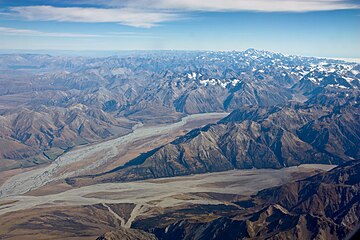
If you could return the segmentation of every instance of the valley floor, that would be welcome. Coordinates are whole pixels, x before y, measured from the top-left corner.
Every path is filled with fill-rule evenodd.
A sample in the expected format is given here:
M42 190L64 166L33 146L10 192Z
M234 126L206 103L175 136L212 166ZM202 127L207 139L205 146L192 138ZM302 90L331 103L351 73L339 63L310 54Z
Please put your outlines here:
M216 207L215 212L222 212L221 208L238 209L242 208L233 202L245 199L261 190L305 178L322 171L329 171L335 165L326 165L312 164L280 169L262 169L240 170L167 178L121 183L108 183L89 185L76 188L67 185L63 180L68 177L103 172L122 165L142 153L172 141L178 136L194 128L215 122L224 117L228 113L192 114L175 123L165 125L145 126L138 124L131 134L96 144L79 147L72 150L62 156L49 165L33 169L10 176L0 187L0 239L93 239L106 232L131 228L135 222L150 218L171 210L182 212L193 206Z
M64 154L48 166L37 168L33 170L14 175L5 181L0 188L0 197L23 194L27 192L41 187L49 183L56 181L60 181L68 177L76 176L110 170L113 167L120 166L124 164L141 153L171 141L177 136L185 131L202 126L209 123L213 123L227 115L227 113L207 113L203 114L195 114L184 117L181 121L170 124L166 124L150 126L144 126L140 123L136 125L133 132L127 135L117 138L99 143L76 148Z
M43 208L56 207L58 210L64 207L73 206L101 204L114 204L125 203L134 204L137 206L131 216L134 220L138 215L144 214L151 208L171 208L183 205L192 204L224 204L227 195L238 195L238 197L249 196L263 189L279 185L302 178L314 174L319 171L327 171L335 167L330 165L303 165L296 167L286 168L278 170L267 169L235 170L225 172L204 174L188 176L124 183L114 183L100 184L67 190L63 192L55 194L31 196L31 195L22 195L3 198L0 203L0 215L22 210L31 210L35 213L39 210L36 208ZM211 193L224 196L215 198L209 198L209 193ZM126 226L130 226L132 222L127 222ZM201 196L202 192L207 196Z

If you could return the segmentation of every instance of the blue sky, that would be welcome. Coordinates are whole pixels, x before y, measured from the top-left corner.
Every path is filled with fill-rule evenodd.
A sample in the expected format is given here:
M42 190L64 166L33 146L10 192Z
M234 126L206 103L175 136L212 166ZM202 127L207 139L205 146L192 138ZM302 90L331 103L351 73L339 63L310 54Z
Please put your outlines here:
M50 1L30 0L0 0L0 49L47 50L154 50L174 49L183 50L243 50L249 48L255 48L285 53L312 56L360 58L360 0L205 0L110 0L106 1L94 0L54 0Z

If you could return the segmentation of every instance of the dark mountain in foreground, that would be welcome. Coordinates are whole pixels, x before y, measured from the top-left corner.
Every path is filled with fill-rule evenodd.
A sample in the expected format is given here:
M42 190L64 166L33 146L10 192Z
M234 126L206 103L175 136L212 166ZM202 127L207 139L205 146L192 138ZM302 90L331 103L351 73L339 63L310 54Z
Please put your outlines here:
M234 111L227 117L216 124L206 126L200 129L196 129L168 144L143 154L125 165L103 174L68 179L68 183L75 185L84 185L92 183L129 181L186 175L200 173L223 171L234 169L267 168L279 168L304 164L340 164L350 160L360 158L360 124L359 97L355 91L354 96L347 92L347 97L340 103L328 107L323 104L312 104L317 99L311 99L307 102L302 104L291 103L280 107L245 107Z
M328 172L322 173L306 179L261 191L256 195L243 201L233 202L241 208L237 210L231 209L221 217L208 221L199 219L195 216L206 213L206 208L201 212L200 208L193 207L179 213L159 215L156 219L166 219L172 223L162 224L151 219L143 219L134 223L133 227L140 228L155 233L160 240L181 239L187 240L194 239L301 239L343 239L353 231L359 223L360 207L360 161L351 161ZM217 213L216 209L209 212Z
M108 232L97 238L96 240L136 240L156 240L158 239L154 235L141 230L134 229L120 228L118 230L110 232Z

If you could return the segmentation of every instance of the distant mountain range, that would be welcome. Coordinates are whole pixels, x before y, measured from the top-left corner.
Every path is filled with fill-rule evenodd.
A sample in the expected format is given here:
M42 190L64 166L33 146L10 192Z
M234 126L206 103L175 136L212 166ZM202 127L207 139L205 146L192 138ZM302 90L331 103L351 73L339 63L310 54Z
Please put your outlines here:
M130 131L135 122L156 123L175 121L187 114L225 111L229 112L247 106L267 107L287 105L291 102L315 101L318 106L330 106L335 101L347 101L349 95L357 98L360 78L360 65L343 61L292 56L251 49L243 52L186 52L176 51L133 53L125 55L101 58L79 57L66 57L32 54L0 54L1 85L0 94L0 141L2 146L7 146L0 150L0 169L4 170L50 162L72 147L126 134ZM284 164L281 160L276 164L272 159L274 168ZM328 157L332 161L341 161L334 156ZM232 163L223 169L233 168ZM310 137L300 133L299 137ZM315 113L312 119L316 120ZM335 100L330 97L337 96ZM293 160L299 162L304 160Z

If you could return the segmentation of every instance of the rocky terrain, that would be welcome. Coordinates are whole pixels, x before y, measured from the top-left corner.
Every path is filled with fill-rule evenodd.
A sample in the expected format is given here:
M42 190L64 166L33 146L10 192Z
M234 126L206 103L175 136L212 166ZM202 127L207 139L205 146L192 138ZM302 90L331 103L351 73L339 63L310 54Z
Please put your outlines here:
M126 229L122 228L111 232L108 232L102 235L95 240L116 240L120 239L127 240L135 240L133 239L140 240L154 240L158 239L154 235L140 230L132 229Z
M286 104L290 101L303 101L328 91L343 92L345 95L359 89L359 64L334 60L299 57L249 49L243 52L191 52L169 51L133 53L101 58L67 57L36 54L0 54L0 137L1 146L0 153L0 170L15 169L21 167L28 167L52 161L74 146L102 141L106 139L121 136L128 133L137 121L154 124L176 121L185 114L231 111L247 105L265 107ZM332 100L317 99L322 105L325 100L329 105Z
M351 161L326 173L322 173L306 179L261 191L257 194L248 199L235 202L241 209L236 210L219 207L213 209L209 207L186 209L177 214L169 212L151 219L143 219L134 223L134 227L145 229L155 233L159 239L295 239L344 239L354 230L359 223L360 206L359 179L360 163L356 161ZM195 217L207 213L210 220L212 211L224 216L208 221L203 218ZM156 225L152 224L155 219L166 219L165 224Z
M343 61L286 55L251 49L241 52L169 51L131 52L109 57L70 57L33 54L4 54L0 56L0 239L176 239L343 239L359 225L360 124L360 64Z
M244 107L234 111L227 117L215 124L211 124L202 128L196 129L170 143L141 155L123 166L101 174L76 178L68 179L68 183L75 186L92 183L111 182L118 182L186 175L197 173L224 171L234 169L269 168L279 168L309 163L318 164L340 164L350 160L360 158L360 127L358 119L360 118L359 103L359 96L357 91L346 93L337 91L337 98L341 103L329 106L312 103L324 97L320 94L304 103L291 103L283 106L265 107Z
M124 136L93 144L79 147L65 153L46 166L41 166L15 175L5 180L0 187L0 198L5 196L23 194L31 190L35 190L47 184L64 180L65 178L84 175L91 173L98 173L101 169L105 169L113 164L117 166L119 161L122 165L135 156L137 156L146 149L151 149L151 146L156 147L163 143L171 142L180 132L190 130L195 126L201 126L207 123L216 121L227 115L222 113L208 113L204 114L196 114L187 116L183 118L178 122L153 126L144 126L141 124L136 125L132 132Z
M188 218L210 221L229 214L232 210L234 214L241 208L236 202L247 200L252 195L263 189L298 180L335 167L330 165L303 165L298 167L279 169L264 169L236 170L224 172L134 182L98 184L74 189L64 188L62 186L52 185L47 190L29 192L23 195L11 196L0 199L0 239L21 239L25 240L40 239L95 239L101 235L106 238L122 236L119 238L154 236L147 232L133 227L140 221L143 227L156 225L160 227L166 224L172 224L175 220Z
M115 136L121 136L130 133L134 124L124 119L115 118L98 109L88 109L86 106L79 104L66 109L62 108L52 108L42 107L31 110L24 108L4 112L1 133L2 137L0 143L2 147L0 151L0 158L6 159L0 163L0 169L4 170L22 167L28 167L39 164L52 162L58 157L75 146L102 141Z
M0 203L1 218L0 237L4 239L58 239L62 238L75 239L219 239L343 239L353 231L359 223L359 178L360 164L358 160L348 162L327 172L317 170L317 174L307 172L302 168L290 168L279 170L239 170L232 172L217 173L203 177L199 175L146 182L131 182L132 187L119 184L104 184L67 191L63 193L45 196L20 196ZM283 185L268 188L263 190L247 192L243 189L255 183L261 189L261 184L273 184L268 180L273 176L274 180L291 173L296 174L302 171L304 175L295 177L296 181L282 179ZM137 186L142 186L145 190L136 193ZM261 176L266 179L260 181ZM25 207L22 211L19 206ZM125 203L131 201L135 203Z

